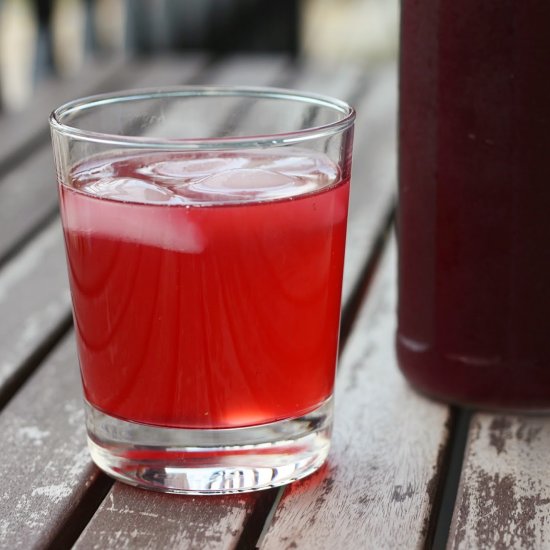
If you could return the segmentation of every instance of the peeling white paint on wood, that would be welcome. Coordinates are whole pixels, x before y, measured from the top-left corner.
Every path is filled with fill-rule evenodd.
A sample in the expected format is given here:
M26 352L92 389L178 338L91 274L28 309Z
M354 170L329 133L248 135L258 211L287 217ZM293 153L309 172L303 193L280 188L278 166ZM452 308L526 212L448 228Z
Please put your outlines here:
M480 413L472 416L461 479L447 548L459 550L471 548L550 548L550 479L548 466L550 454L550 420L549 416L515 415Z
M286 489L262 545L261 550L359 548L421 548L424 544L428 522L439 472L438 461L448 436L446 424L449 416L448 408L419 396L410 388L397 368L394 352L396 254L393 242L386 254L343 355L337 381L335 421L333 444L327 466L315 475Z
M98 472L92 464L87 451L85 439L85 426L83 421L76 425L70 424L66 409L68 404L74 409L81 408L81 385L72 334L55 352L15 397L9 403L0 415L0 432L2 436L2 459L0 463L0 477L10 482L4 484L0 497L0 530L6 530L1 542L7 548L28 548L45 545L55 533L56 526L61 524L70 514Z

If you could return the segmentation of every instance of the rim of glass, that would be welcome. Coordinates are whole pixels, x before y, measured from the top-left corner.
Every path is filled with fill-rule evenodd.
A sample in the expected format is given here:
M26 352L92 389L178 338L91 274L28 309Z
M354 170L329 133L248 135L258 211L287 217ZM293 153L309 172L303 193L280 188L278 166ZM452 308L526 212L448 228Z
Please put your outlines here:
M283 146L331 136L345 130L353 125L356 114L354 108L344 101L323 95L281 88L267 87L197 86L170 86L172 87L134 89L88 96L68 102L54 110L49 118L51 128L63 135L71 138L103 144L154 149L163 148L182 150L205 148L209 149ZM179 97L232 97L280 99L312 104L328 108L342 114L341 118L328 124L282 133L206 138L170 138L134 136L105 133L81 129L69 123L64 123L63 119L71 115L82 111L116 103Z

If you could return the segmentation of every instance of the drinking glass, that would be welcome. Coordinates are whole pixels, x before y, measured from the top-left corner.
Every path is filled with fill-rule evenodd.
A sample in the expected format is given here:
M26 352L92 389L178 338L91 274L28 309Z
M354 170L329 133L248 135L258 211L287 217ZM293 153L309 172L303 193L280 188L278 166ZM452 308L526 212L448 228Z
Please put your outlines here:
M69 103L53 112L50 119L73 308L75 332L85 400L88 442L92 458L101 469L123 482L160 491L180 493L226 493L256 490L285 484L314 472L325 460L329 449L333 406L332 398L338 343L342 277L350 176L354 110L342 101L312 94L269 88L182 87L159 90L138 90L91 97Z

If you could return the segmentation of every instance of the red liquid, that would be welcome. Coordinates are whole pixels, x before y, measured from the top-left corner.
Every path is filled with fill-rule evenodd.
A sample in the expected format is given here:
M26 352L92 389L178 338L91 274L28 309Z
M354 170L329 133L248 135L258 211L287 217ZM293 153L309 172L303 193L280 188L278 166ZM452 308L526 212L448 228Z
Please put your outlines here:
M325 189L268 202L198 206L161 203L166 197L150 192L147 198L161 202L144 204L101 198L61 185L61 200L79 356L86 400L99 409L116 417L149 424L193 428L235 427L264 423L305 414L320 405L332 392L337 351L340 301L349 181L333 181ZM162 160L177 161L177 157L150 156L111 160L98 169L91 166L78 167L71 186L94 185L107 190L113 178L132 177L149 162L160 166ZM219 163L230 165L235 158L228 156ZM108 176L95 175L108 167ZM170 185L178 184L177 177L171 176ZM288 184L288 177L277 183ZM257 177L270 178L265 172Z
M402 16L399 243L400 247L398 357L403 373L420 390L446 400L493 407L546 408L550 405L550 181L550 80L547 75L550 57L550 3L544 0L486 2L404 1Z

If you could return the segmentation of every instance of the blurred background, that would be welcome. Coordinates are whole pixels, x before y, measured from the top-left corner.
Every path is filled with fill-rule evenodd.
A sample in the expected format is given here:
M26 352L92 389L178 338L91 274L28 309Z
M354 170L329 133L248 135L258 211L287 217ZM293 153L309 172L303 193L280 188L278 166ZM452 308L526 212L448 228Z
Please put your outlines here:
M221 54L241 52L254 53L276 52L330 63L351 62L368 64L395 57L397 52L399 8L399 0L0 0L0 104L3 111L21 111L32 100L33 92L40 81L52 77L77 78L90 58L112 56L144 56L161 51L193 52L198 50Z

